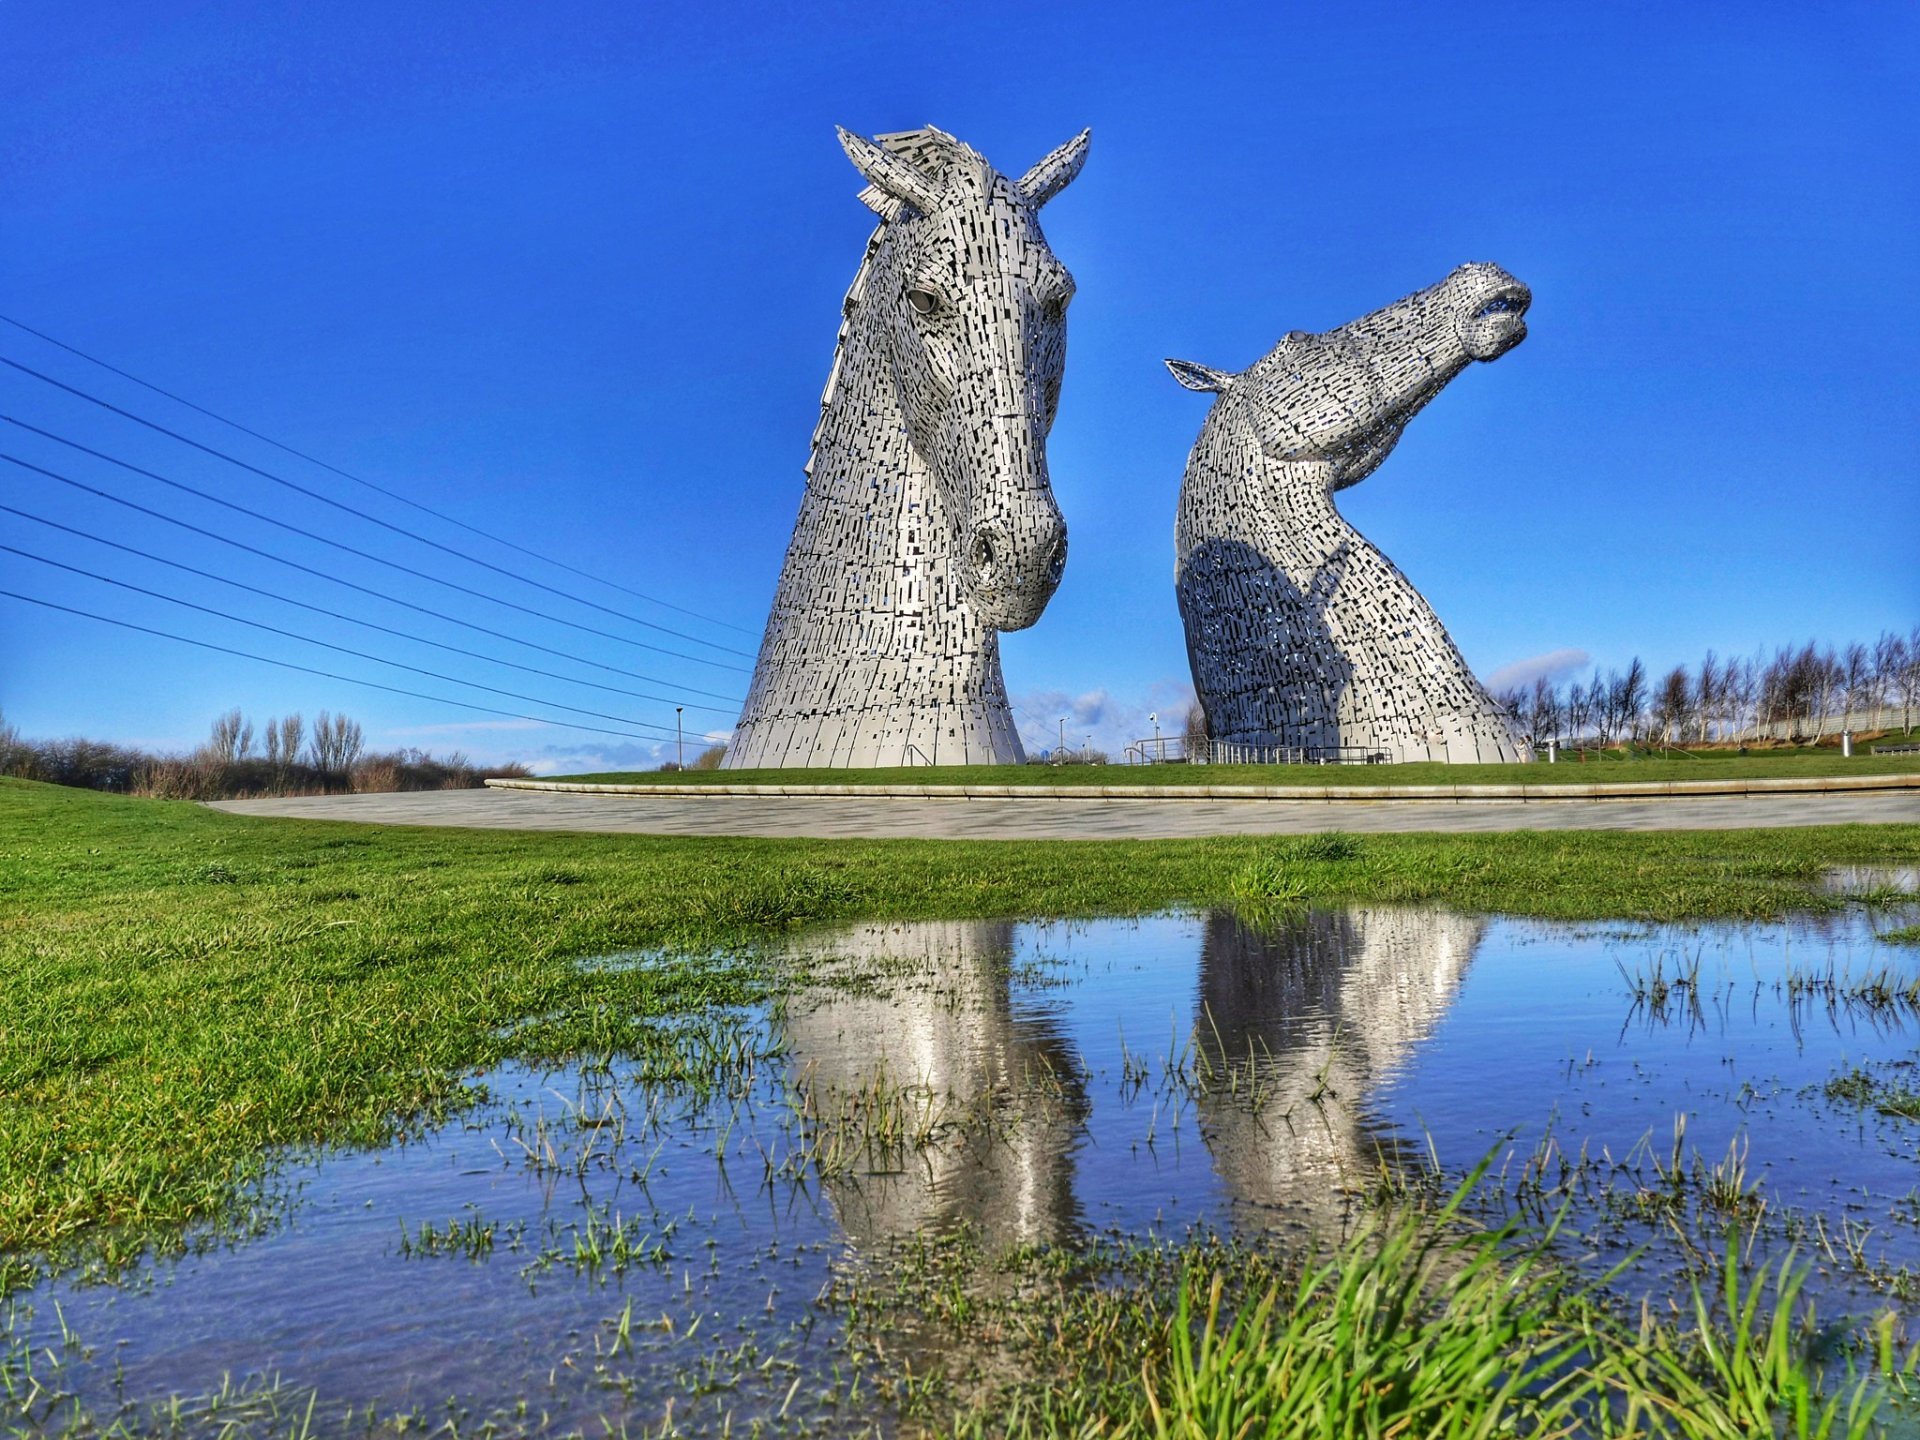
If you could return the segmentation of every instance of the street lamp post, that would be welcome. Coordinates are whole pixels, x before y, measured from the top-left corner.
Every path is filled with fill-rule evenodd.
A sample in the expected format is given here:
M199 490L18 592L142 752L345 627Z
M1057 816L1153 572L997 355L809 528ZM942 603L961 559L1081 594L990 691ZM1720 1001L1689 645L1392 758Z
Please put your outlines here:
M684 772L684 747L682 718L684 706L676 706L676 753L677 767Z
M1067 744L1065 736L1065 717L1061 717L1060 722L1060 742L1059 747L1061 755L1063 759L1067 752Z

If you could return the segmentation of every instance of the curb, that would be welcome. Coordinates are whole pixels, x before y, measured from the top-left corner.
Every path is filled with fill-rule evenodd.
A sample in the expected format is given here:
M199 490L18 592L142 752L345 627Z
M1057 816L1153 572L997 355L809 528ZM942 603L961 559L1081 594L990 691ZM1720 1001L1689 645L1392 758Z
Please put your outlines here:
M818 785L793 784L634 785L516 779L486 779L490 789L691 799L722 797L1087 800L1325 801L1329 802L1493 800L1531 802L1706 796L1741 796L1878 791L1920 791L1920 772L1896 775L1756 778L1749 780L1697 780L1546 785L1274 786L1170 785L1146 786Z

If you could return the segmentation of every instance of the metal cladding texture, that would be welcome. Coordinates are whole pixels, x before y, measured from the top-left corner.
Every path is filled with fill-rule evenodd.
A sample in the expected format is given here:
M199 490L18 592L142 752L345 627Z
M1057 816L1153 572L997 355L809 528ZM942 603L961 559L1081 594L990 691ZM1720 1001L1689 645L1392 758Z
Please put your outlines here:
M1524 339L1528 289L1497 266L1470 263L1435 285L1323 335L1292 332L1252 368L1234 375L1182 361L1166 362L1183 385L1217 395L1186 468L1176 522L1176 589L1195 684L1213 741L1253 747L1361 747L1394 760L1511 761L1531 758L1423 598L1401 572L1337 512L1333 493L1365 478L1386 458L1413 416L1471 362L1493 360Z
M1038 209L1077 175L1089 143L1084 132L1011 181L963 143L931 127L869 140L841 131L842 145L869 185L860 198L881 217L848 295L807 472L806 492L785 560L747 699L724 763L729 768L1018 763L1024 760L1002 680L996 633L1033 625L1057 586L1066 560L1066 530L1050 488L1044 445L1057 409L1065 352L1065 311L1075 286L1039 230Z

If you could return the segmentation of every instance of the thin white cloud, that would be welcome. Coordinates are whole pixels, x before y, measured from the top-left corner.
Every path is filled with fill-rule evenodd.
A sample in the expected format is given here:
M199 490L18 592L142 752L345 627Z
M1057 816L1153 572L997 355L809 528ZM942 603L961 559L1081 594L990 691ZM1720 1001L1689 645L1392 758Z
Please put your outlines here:
M1516 688L1526 688L1543 678L1556 682L1591 665L1592 657L1586 650L1568 647L1515 661L1500 667L1484 678L1483 682L1490 691L1499 692Z
M1162 736L1180 736L1188 709L1196 699L1188 682L1169 678L1151 683L1142 693L1119 697L1102 687L1076 694L1056 689L1034 689L1010 695L1017 728L1030 755L1049 753L1060 745L1064 717L1067 749L1077 751L1089 744L1118 762L1129 744L1153 736L1156 724Z
M426 725L390 728L383 733L391 736L411 738L418 737L428 738L478 733L517 732L555 728L547 722L534 720L495 720L491 721L447 722Z

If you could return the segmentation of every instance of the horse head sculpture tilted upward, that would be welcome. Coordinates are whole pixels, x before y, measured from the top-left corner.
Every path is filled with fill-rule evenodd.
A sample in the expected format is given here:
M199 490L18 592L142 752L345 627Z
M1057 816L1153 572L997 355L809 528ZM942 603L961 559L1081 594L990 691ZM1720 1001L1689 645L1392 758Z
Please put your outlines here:
M841 131L842 145L869 185L860 198L882 218L849 294L808 471L807 491L782 572L751 687L726 763L728 767L1012 763L1024 759L1000 676L997 633L1033 625L1061 580L1067 536L1049 481L1044 446L1057 409L1065 354L1065 312L1074 284L1040 233L1038 210L1078 174L1089 143L1084 131L1013 181L951 135L928 128L869 140Z
M1528 756L1428 605L1403 574L1340 515L1331 497L1372 473L1394 448L1411 418L1471 363L1496 359L1524 339L1530 292L1498 266L1470 263L1437 284L1325 334L1291 333L1254 366L1236 375L1183 361L1166 362L1182 385L1218 395L1187 465L1176 522L1176 589L1195 681L1213 740L1252 747L1359 748L1395 759L1514 760Z

